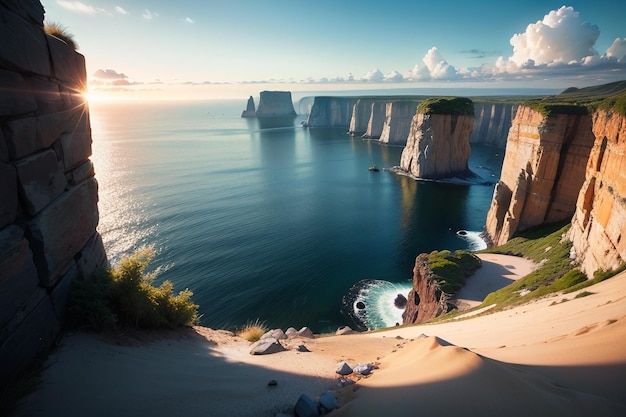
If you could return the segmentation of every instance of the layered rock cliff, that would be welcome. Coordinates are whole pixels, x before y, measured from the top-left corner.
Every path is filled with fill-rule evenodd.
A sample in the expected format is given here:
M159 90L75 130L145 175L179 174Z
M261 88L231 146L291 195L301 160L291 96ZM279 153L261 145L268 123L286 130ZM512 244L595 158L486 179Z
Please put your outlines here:
M474 127L470 139L470 144L479 143L488 145L503 149L506 147L507 137L518 107L516 104L474 102Z
M417 111L418 101L392 101L387 103L386 102L385 120L379 140L382 143L401 146L405 146L410 132L413 118Z
M355 97L338 97L316 96L306 121L303 125L310 127L349 127L352 116L352 111L357 100Z
M585 168L594 139L591 127L591 117L571 107L562 108L549 116L525 106L519 108L508 136L505 156L500 180L496 186L493 199L486 219L486 231L494 245L501 245L510 239L515 233L540 224L554 222L570 218L574 212L578 194L585 177Z
M85 59L63 41L43 32L44 10L38 0L23 0L19 2L0 2L0 36L2 43L0 50L0 365L0 388L18 373L28 368L38 359L46 355L63 327L71 287L75 279L89 277L95 269L107 263L105 251L96 227L98 223L97 186L91 161L91 132L88 107L83 94L86 90Z
M573 244L573 250L582 270L591 278L596 270L614 269L626 260L626 141L626 116L610 110L599 110L592 115L593 134L595 138L586 167L585 179L578 196L569 236Z
M293 117L297 115L294 108L292 100L291 92L287 91L262 91L260 94L259 104L255 114L257 118ZM249 106L250 101L249 99L248 104Z
M425 179L436 179L449 178L457 176L464 177L472 174L468 168L468 161L470 153L469 137L473 128L473 106L471 100L464 98L443 99L427 100L421 103L416 114L413 119L406 145L402 153L400 164L400 168L413 177Z

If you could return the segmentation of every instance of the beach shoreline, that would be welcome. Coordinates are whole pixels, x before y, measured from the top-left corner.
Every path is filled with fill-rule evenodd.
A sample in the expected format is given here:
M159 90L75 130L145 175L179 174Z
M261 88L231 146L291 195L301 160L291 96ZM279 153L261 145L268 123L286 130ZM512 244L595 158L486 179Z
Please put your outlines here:
M267 355L249 355L250 343L228 332L199 327L183 331L180 336L144 341L135 345L120 345L93 335L77 333L67 335L45 365L39 389L22 400L12 417L83 415L98 416L144 414L157 415L274 416L291 410L301 393L315 399L328 390L334 390L342 406L330 414L340 416L389 415L447 415L505 413L509 415L624 415L626 404L620 389L626 386L626 354L621 347L626 339L626 272L617 276L586 289L590 295L576 299L577 293L548 296L520 306L459 321L393 328L375 332L292 339L283 342L288 351ZM351 376L357 383L342 387L335 371L340 361L375 364L378 368L368 377ZM299 352L296 347L304 344L310 352Z

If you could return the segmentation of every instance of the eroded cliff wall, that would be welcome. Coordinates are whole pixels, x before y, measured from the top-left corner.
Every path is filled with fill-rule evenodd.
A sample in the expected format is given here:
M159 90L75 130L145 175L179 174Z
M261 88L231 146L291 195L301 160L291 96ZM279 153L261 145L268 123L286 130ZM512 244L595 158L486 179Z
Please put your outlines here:
M468 161L470 153L469 137L472 131L474 118L468 115L434 114L424 114L418 112L413 118L412 123L406 145L402 153L400 164L400 168L416 178L431 179L437 179L468 175Z
M348 134L355 136L360 136L365 134L367 130L372 111L372 105L376 99L370 98L358 98L353 107Z
M582 184L585 179L585 169L594 138L592 130L591 117L583 114L558 114L548 117L526 106L519 108L508 136L505 156L500 180L496 186L493 199L486 219L486 231L495 245L501 245L510 239L515 233L540 224L563 220L571 217L575 210L576 201Z
M97 188L93 166L89 159L91 152L91 134L88 107L83 93L86 87L85 59L62 41L43 33L44 10L38 0L25 0L18 2L0 2L0 115L0 370L0 387L48 353L62 326L72 283L78 277L88 277L98 267L106 264L107 260L102 241L95 229L98 223Z
M470 143L479 143L488 145L503 149L506 147L507 137L519 105L514 104L498 103L474 103L474 128L470 137Z
M586 167L586 176L578 197L569 236L573 243L573 249L583 271L590 277L599 269L614 269L626 260L626 116L615 113L610 110L600 110L593 114L593 133L595 138Z
M405 146L410 132L413 118L417 111L418 101L391 101L386 104L385 119L379 141L382 143L401 146Z
M296 115L292 100L291 92L287 91L262 91L260 94L259 104L255 114L259 118L290 117L295 117ZM248 107L250 104L250 99L248 102Z
M349 127L352 116L352 110L358 98L350 97L338 97L316 96L306 121L304 125L310 127Z

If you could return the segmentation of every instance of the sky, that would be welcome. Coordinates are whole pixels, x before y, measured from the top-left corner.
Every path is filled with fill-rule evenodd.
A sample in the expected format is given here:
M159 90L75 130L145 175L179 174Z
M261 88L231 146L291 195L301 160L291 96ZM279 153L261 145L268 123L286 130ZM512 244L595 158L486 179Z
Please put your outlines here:
M72 34L86 61L91 96L232 98L245 97L263 90L322 91L341 89L399 88L553 88L582 87L626 79L626 0L572 0L567 2L546 0L496 1L438 0L434 1L354 0L176 0L41 0L46 12L46 22L60 23Z

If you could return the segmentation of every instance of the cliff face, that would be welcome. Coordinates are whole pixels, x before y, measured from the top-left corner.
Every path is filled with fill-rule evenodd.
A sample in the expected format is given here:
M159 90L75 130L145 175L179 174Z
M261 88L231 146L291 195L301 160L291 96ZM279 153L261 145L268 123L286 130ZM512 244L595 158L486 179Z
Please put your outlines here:
M420 323L446 313L454 309L454 305L449 302L449 298L441 289L432 271L428 266L428 254L420 254L416 259L415 265L413 271L413 285L407 297L407 302L405 310L403 314L403 324L411 324Z
M503 149L505 149L509 130L510 129L518 107L517 105L500 103L474 103L474 128L470 137L470 143L481 143Z
M369 121L372 113L372 106L375 100L371 98L358 98L353 107L348 134L355 136L360 136L365 134L368 128Z
M516 231L521 231L536 225L568 219L574 212L579 190L585 178L585 167L594 139L591 127L591 117L586 115L564 114L547 117L527 107L520 107L508 136L505 156L500 180L496 187L486 222L486 231L495 245L501 245L510 239Z
M569 234L577 258L583 271L591 278L597 269L613 269L626 260L626 198L626 126L626 117L609 111L598 111L593 116L593 132L595 139L586 168L586 176L576 203L576 208Z
M256 111L256 117L261 118L296 116L292 101L291 92L287 91L262 91L260 94L260 99L258 107ZM250 101L248 103L249 106Z
M384 101L375 101L371 107L371 111L370 116L365 134L363 136L364 138L377 139L381 136L386 117L386 107L387 103Z
M474 118L468 115L430 114L417 113L413 118L406 145L401 155L400 167L414 177L428 179L436 179L452 177L456 175L466 175L468 171L468 161L470 153L469 137L472 131Z
M97 267L106 265L107 261L102 241L96 229L98 223L97 188L93 166L89 159L91 152L91 133L88 108L83 94L86 86L85 59L62 41L43 33L44 10L38 0L25 0L18 2L0 2L0 36L2 43L0 50L0 176L0 365L0 386L47 354L61 330L73 280L89 277Z
M417 105L420 103L416 101L393 101L386 104L385 120L379 140L379 142L396 145L405 146L410 132L413 117L416 113Z
M338 97L316 96L309 114L304 125L310 127L349 127L352 116L352 110L357 99L353 97Z

